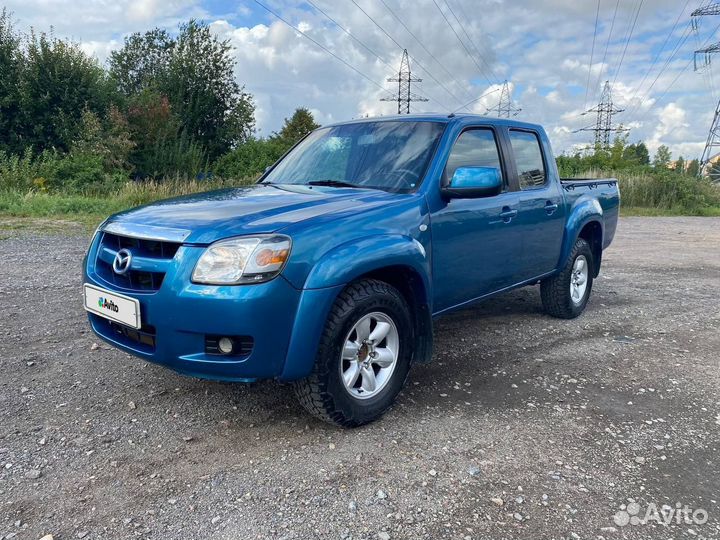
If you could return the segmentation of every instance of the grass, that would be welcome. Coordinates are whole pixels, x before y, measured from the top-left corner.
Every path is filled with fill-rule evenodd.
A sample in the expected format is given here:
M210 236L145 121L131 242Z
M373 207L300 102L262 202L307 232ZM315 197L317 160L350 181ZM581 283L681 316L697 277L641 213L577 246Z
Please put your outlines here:
M49 193L33 190L23 192L10 189L0 190L0 219L0 228L36 226L38 217L48 222L67 221L80 223L88 229L92 229L109 215L130 208L162 199L220 188L250 184L254 178L247 178L237 181L212 180L208 181L125 182L120 187L103 192L89 192L82 194ZM720 186L693 178L662 174L630 173L619 171L591 171L578 176L589 177L600 177L613 176L619 179L622 200L621 216L720 216Z
M81 194L53 194L34 191L23 193L15 191L0 191L0 216L18 218L48 218L78 222L89 228L93 228L110 215L123 210L155 201L172 197L216 189L249 184L253 179L245 179L236 182L218 181L210 181L134 182L128 182L121 187L104 194L95 193Z
M701 209L691 212L681 208L672 209L660 208L634 207L621 205L620 214L623 217L672 217L687 216L710 217L720 217L720 206Z

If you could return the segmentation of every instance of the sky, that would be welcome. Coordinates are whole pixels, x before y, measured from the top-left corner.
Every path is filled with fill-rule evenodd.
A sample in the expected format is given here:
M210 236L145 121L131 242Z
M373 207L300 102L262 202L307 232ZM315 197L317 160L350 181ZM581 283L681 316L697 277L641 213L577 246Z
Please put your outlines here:
M396 104L379 101L394 89L386 79L397 74L403 48L408 48L413 76L424 80L413 85L413 91L429 101L412 103L412 112L470 111L483 114L499 101L501 84L507 79L515 108L522 108L516 118L545 125L556 154L575 151L592 141L593 133L574 131L595 124L595 113L581 114L597 105L605 81L610 80L614 103L622 111L613 120L629 129L629 142L644 140L653 154L661 143L670 147L674 157L696 158L701 154L720 94L716 90L713 62L720 66L720 54L707 67L703 56L698 57L698 71L694 70L693 51L720 41L720 16L701 18L696 31L690 26L690 13L709 0L523 0L167 0L8 0L4 2L20 29L53 30L56 36L72 39L103 63L129 33L158 27L175 31L179 23L195 17L209 24L215 34L234 45L237 80L254 96L258 136L270 135L299 105L309 108L321 124L360 117L396 113ZM278 18L303 31L303 35Z

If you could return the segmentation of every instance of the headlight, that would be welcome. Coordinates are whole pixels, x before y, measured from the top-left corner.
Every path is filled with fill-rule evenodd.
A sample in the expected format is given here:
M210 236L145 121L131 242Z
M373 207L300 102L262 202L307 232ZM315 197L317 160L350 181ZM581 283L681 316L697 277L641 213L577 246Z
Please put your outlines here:
M269 235L265 236L241 237L217 242L209 246L204 252L196 264L192 277L192 282L215 285L226 285L256 283L272 279L282 270L289 256L291 247L291 241L289 237L280 235Z

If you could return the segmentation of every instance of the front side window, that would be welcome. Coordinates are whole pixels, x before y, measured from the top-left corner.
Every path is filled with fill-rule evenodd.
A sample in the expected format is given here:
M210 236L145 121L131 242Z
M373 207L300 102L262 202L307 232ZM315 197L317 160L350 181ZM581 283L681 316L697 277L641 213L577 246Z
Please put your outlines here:
M455 172L458 167L493 167L499 169L502 176L502 170L498 148L493 131L490 129L471 129L465 131L459 136L454 145L448 158L445 170L444 184L447 185Z
M510 130L509 135L515 159L520 187L523 190L535 188L543 186L546 182L546 173L539 140L535 133L523 131Z
M406 192L415 189L421 182L438 141L444 130L445 124L438 122L410 121L367 121L318 129L309 135L271 170L263 180L264 183L283 184L302 184L347 185L355 187L381 189L389 191Z

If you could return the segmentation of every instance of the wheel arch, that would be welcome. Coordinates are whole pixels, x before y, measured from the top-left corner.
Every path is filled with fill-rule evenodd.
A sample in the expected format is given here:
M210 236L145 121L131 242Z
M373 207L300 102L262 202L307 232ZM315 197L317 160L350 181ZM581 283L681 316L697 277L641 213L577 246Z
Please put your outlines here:
M596 278L599 274L602 259L603 231L600 222L596 220L593 220L586 223L580 231L577 237L584 239L590 246L593 257L593 277Z
M560 258L558 262L558 270L564 266L578 238L582 238L590 244L593 255L593 277L597 277L601 267L604 230L603 210L598 200L587 196L582 196L576 202L571 211L566 223L562 249Z

